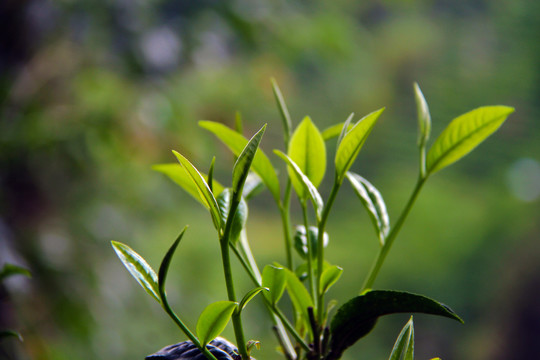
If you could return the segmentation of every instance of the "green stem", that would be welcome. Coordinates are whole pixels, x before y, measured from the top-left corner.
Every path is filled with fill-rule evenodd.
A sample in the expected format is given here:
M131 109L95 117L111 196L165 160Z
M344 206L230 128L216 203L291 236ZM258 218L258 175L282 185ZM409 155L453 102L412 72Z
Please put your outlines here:
M427 179L427 176L420 175L415 187L407 203L400 216L385 240L384 244L380 249L371 269L364 282L361 292L363 292L368 289L371 289L386 257L395 240L417 197L423 185Z
M317 267L316 292L318 295L318 301L316 302L316 306L319 324L323 325L324 303L324 293L321 291L320 286L323 269L324 257L324 234L327 220L332 206L339 190L341 183L335 180L328 199L323 210L320 221L318 225L317 255Z
M291 271L294 266L292 256L292 244L290 232L290 201L292 186L291 181L292 180L288 179L284 195L283 202L279 206L285 243L286 259L287 266Z
M201 346L201 344L198 339L187 327L179 318L176 314L172 309L169 304L164 290L160 290L160 296L162 300L162 306L165 311L173 320L177 325L192 342L206 357L209 360L217 360L213 354L205 347Z
M300 200L301 205L304 225L305 231L307 250L307 266L308 268L307 273L308 279L309 289L313 302L316 303L317 299L314 274L313 269L313 262L312 260L313 250L309 234L309 224L307 210L307 205L305 200Z
M272 310L278 317L284 325L289 332L301 346L304 350L308 352L311 350L309 346L305 341L298 333L294 328L278 307L274 305L270 305Z

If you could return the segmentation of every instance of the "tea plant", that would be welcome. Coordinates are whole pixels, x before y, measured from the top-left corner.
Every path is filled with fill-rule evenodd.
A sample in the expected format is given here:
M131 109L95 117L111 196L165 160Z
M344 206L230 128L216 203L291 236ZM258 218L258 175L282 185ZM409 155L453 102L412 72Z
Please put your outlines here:
M280 184L277 170L259 147L266 125L249 139L242 136L240 116L235 130L212 121L200 121L200 126L213 134L225 144L237 158L232 171L232 184L228 188L214 179L214 157L206 175L200 171L182 154L172 151L180 164L155 165L155 170L164 173L208 209L220 245L227 299L208 305L199 317L195 331L189 328L172 309L167 300L165 285L170 261L185 232L184 228L163 259L157 274L142 257L125 244L112 241L113 248L129 271L146 291L158 302L188 338L189 342L166 348L150 358L174 359L187 358L179 355L187 345L199 355L201 351L207 359L248 359L257 342L246 340L242 324L242 310L258 293L267 307L284 359L331 360L340 359L345 350L371 331L380 316L397 313L427 313L462 321L450 308L425 296L400 291L372 289L383 264L424 184L430 176L462 158L499 128L514 109L506 106L489 106L477 108L454 119L428 149L431 125L429 109L420 88L414 84L418 116L418 143L419 171L417 181L408 201L394 225L390 224L387 208L380 193L368 180L349 170L384 109L377 110L356 121L353 114L343 123L331 127L321 132L308 116L294 128L278 85L273 81L274 93L283 123L285 151L273 150L287 168L286 185ZM330 316L331 301L326 298L328 291L340 278L343 268L325 261L325 249L330 242L325 228L337 194L345 181L350 184L370 216L380 246L372 266L356 296L337 309L334 316ZM261 271L251 251L245 230L249 200L264 187L270 191L281 217L286 263L266 265ZM389 359L414 359L414 334L412 317L400 332ZM237 295L231 270L231 252L253 282L253 289L241 297ZM327 172L326 142L338 138L332 166L333 184L327 199L323 199L317 189ZM214 340L224 328L231 319L238 348L233 350L221 340ZM290 207L293 190L299 200L303 223L292 229ZM279 302L286 290L291 301L294 315L292 319L286 318ZM300 265L294 266L293 251L299 253Z

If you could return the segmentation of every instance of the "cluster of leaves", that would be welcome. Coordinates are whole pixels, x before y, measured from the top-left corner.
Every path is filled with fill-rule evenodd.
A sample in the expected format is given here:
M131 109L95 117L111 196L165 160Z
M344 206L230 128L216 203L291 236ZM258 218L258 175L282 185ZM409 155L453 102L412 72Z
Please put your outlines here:
M395 224L391 226L385 203L381 194L370 182L350 169L384 109L379 109L354 122L352 113L346 121L321 132L308 116L294 128L278 85L273 81L273 89L283 122L285 151L273 150L287 167L287 182L284 188L280 185L276 170L267 156L259 147L266 125L249 139L242 135L241 119L237 115L236 130L211 121L201 121L200 126L217 136L236 156L231 187L226 187L214 179L214 157L207 174L202 173L185 156L173 151L179 163L156 165L155 170L164 173L208 209L220 243L228 299L211 304L201 313L194 335L168 305L165 289L165 281L171 258L184 234L185 228L164 257L157 275L143 258L125 244L113 241L113 247L126 267L148 293L158 301L191 341L210 359L215 359L205 346L219 334L232 318L240 358L248 360L254 343L245 341L241 318L242 308L261 291L264 304L269 310L284 357L288 359L332 360L341 358L344 351L372 330L380 316L397 313L427 313L462 321L451 309L439 302L423 296L400 291L372 290L374 282L388 253L419 193L428 177L465 156L501 126L513 109L505 106L480 107L454 119L427 150L431 126L429 109L418 85L414 86L418 108L419 177L410 198ZM334 302L325 300L326 293L340 278L343 269L325 261L324 252L330 237L325 231L327 220L337 194L346 178L370 215L380 245L379 251L359 293L339 308L330 320L329 315ZM247 201L265 187L271 192L281 216L287 264L274 263L265 266L261 272L251 252L245 230L248 211ZM415 353L412 317L401 331L389 359L412 359ZM235 293L230 261L231 250L255 285L239 302ZM333 165L333 185L327 199L323 200L318 188L327 171L326 141L336 138L337 144ZM302 209L303 224L297 226L294 235L291 225L290 202L293 188ZM286 290L292 303L294 320L287 319L280 307L279 302ZM303 260L299 266L294 266L293 257L294 248Z

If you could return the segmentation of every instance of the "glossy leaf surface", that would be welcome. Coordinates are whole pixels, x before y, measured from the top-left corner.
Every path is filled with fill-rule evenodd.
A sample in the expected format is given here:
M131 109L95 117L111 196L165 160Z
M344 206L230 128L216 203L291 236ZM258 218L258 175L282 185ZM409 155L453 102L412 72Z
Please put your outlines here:
M147 262L137 253L127 245L116 241L112 241L111 244L117 255L129 272L137 281L156 301L161 302L159 294L158 279L157 275Z
M271 265L267 265L263 270L262 277L262 286L268 288L269 290L263 294L271 304L276 304L282 296L284 292L286 284L286 274L283 268L277 267Z
M321 134L324 140L327 141L331 139L339 136L343 130L344 122L342 122L324 129ZM348 132L352 127L350 124L347 129Z
M359 175L351 172L347 172L347 177L351 184L355 192L368 212L377 233L381 245L384 245L385 240L390 228L390 224L389 217L385 203L379 191L368 181Z
M322 213L323 207L323 201L321 196L315 186L311 182L308 177L304 174L296 163L292 159L282 152L278 150L273 151L284 160L288 165L289 169L292 169L296 177L300 182L304 190L300 193L298 193L299 197L304 200L309 196L312 202L318 219L320 219Z
M414 360L414 330L412 316L403 328L397 338L390 356L388 360Z
M248 208L247 204L243 198L241 198L235 213L233 221L230 235L230 239L233 243L237 242L240 236L241 232L245 226L247 220L248 214ZM226 189L217 197L217 202L220 209L221 220L224 225L227 222L230 211L232 195L231 193L231 189Z
M470 152L500 127L511 113L514 112L514 108L505 106L488 106L478 108L462 115L454 119L435 141L427 154L426 167L428 175L434 173L446 167L462 158Z
M431 130L431 118L428 106L423 94L418 84L414 83L415 98L417 107L418 129L418 146L424 146L429 138Z
M326 293L332 285L333 285L338 281L342 274L343 270L340 266L333 265L324 269L324 270L321 276L320 283L320 289L322 293Z
M183 169L181 165L177 163L171 163L169 164L160 164L152 166L152 169L159 172L164 174L183 189L189 194L206 207L206 201L201 197L197 187L187 172ZM212 179L212 192L217 196L223 191L224 187L218 182L214 179ZM202 173L201 174L206 181L209 178Z
M384 110L383 108L367 115L357 122L343 137L338 147L335 158L335 163L338 182L341 182L354 161L365 142L378 118Z
M234 166L233 171L232 187L233 191L233 196L236 202L239 200L242 194L242 190L250 169L261 140L266 128L265 124L249 141L240 154Z
M305 117L295 130L290 140L287 155L298 167L305 176L309 179L312 184L316 187L320 184L324 176L326 169L326 149L324 140L318 129L314 124L309 117ZM305 198L307 196L305 188L295 171L289 167L288 170L293 186L301 198Z
M314 226L310 226L306 235L305 226L301 225L296 227L294 237L294 244L295 248L298 253L303 259L307 259L308 251L308 238L309 238L311 250L312 250L312 257L314 260L317 256L317 252L318 246L317 247L318 237L318 228ZM323 236L323 246L327 247L329 240L329 235L325 232Z
M302 314L302 318L307 322L309 318L308 307L315 307L309 293L303 284L298 278L295 273L288 269L284 269L286 276L286 287L294 307L296 311Z
M338 310L331 323L331 330L332 338L330 347L332 355L328 359L339 359L344 350L369 333L374 327L379 316L397 313L423 313L447 317L462 322L462 320L447 306L424 296L405 292L391 291L373 290L352 299L345 304Z
M186 171L192 180L196 187L199 193L204 205L209 209L215 228L219 230L222 226L221 221L221 217L218 205L214 196L205 180L201 174L184 156L177 152L173 150L173 153L177 158L180 163Z
M210 121L200 121L199 126L213 133L217 137L232 151L235 156L239 156L249 141L243 136L235 131L222 124ZM253 160L252 169L254 171L259 175L272 194L276 201L279 201L280 196L279 181L276 173L270 161L261 149L258 149Z
M269 291L269 288L263 287L256 287L248 292L242 299L239 304L237 310L239 314L245 307L259 292L264 291Z
M197 335L203 347L215 338L224 330L232 315L237 307L237 303L230 301L218 301L207 306L201 314L198 320L196 328Z

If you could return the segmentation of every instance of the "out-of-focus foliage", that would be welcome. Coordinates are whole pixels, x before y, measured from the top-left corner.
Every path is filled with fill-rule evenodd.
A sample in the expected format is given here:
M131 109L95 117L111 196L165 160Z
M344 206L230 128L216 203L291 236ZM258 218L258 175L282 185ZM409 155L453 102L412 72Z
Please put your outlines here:
M128 1L0 1L0 266L7 262L27 267L34 277L8 279L0 292L0 328L15 329L23 335L25 343L5 339L0 345L0 357L10 359L136 359L183 338L123 270L109 246L109 240L130 241L154 266L185 223L191 225L172 265L169 282L177 282L169 299L193 323L205 306L226 296L218 263L202 262L206 256L220 256L203 208L160 174L151 170L151 164L175 161L169 149L189 150L198 168L207 171L210 164L201 163L215 153L234 161L209 134L196 126L198 120L220 121L233 127L236 109L242 112L246 134L269 122L262 148L277 147L282 124L274 102L270 78L277 78L296 126L306 114L323 127L345 120L351 111L361 114L387 107L354 169L384 192L391 216L399 211L416 177L416 120L413 81L418 81L430 106L435 135L455 116L483 104L504 104L517 108L514 116L497 135L475 153L427 186L379 280L386 287L410 289L446 299L465 319L467 326L447 327L415 317L416 354L419 359L436 353L443 359L502 359L539 357L536 341L540 335L539 221L540 175L540 41L540 2L527 0L391 1ZM378 243L367 215L362 212L351 191L341 194L348 216L332 216L329 227L335 245L327 255L345 267L341 282L332 289L338 299L344 299L348 285L360 283L363 272L355 272L357 262L367 270ZM266 229L267 236L253 241L261 265L282 253L281 245L272 239L276 221L265 211L270 195L266 193L251 212L247 227ZM395 332L407 319L385 322L357 348L365 358L384 358L393 344ZM245 310L246 331L263 342L255 358L273 359L275 346L263 310L252 307ZM231 174L217 167L214 175L221 183L230 184Z

